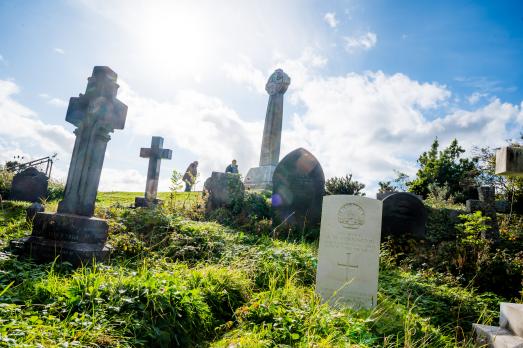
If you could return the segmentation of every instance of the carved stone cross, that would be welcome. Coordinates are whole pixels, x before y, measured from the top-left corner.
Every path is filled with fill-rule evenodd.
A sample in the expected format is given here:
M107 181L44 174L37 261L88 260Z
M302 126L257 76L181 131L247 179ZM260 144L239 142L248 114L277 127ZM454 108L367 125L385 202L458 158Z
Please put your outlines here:
M351 257L352 253L346 253L347 257L347 259L346 263L342 263L338 262L337 265L341 267L345 267L346 271L346 280L349 280L349 272L354 271L355 271L360 267L357 265L352 265L351 262Z
M164 139L161 137L153 136L151 142L151 148L140 148L140 157L145 158L149 158L149 162L148 169L145 196L146 201L152 202L157 198L157 193L160 169L162 159L172 159L172 149L163 149L163 143Z

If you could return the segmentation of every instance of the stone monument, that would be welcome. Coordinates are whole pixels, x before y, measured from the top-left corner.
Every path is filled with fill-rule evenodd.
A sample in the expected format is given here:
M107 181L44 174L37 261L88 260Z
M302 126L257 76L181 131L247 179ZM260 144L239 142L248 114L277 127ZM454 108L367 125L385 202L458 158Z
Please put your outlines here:
M286 155L274 170L273 181L272 208L273 212L273 226L283 225L296 228L299 231L312 228L319 227L321 217L322 201L325 190L325 180L323 171L321 166L317 159L308 151L302 148L299 148Z
M15 200L33 202L39 202L39 201L47 198L48 182L47 176L33 167L30 167L16 174L13 179L9 196L9 200Z
M406 192L396 192L388 195L383 199L382 227L381 234L382 238L389 236L400 237L404 236L411 238L422 239L426 236L427 211L421 199L416 195Z
M523 176L523 147L512 146L508 147L504 147L496 151L496 159L495 174L499 175L510 176Z
M466 201L466 209L467 213L473 213L477 211L481 211L483 216L486 216L490 218L490 221L488 222L489 228L486 232L482 233L482 238L497 239L499 236L499 228L497 220L496 209L495 190L495 186L482 186L478 188L478 194L479 200L470 200L470 199Z
M331 195L323 197L323 202L316 283L316 290L324 300L334 305L341 304L350 306L354 308L371 308L376 305L379 267L380 238L382 219L382 201L360 196L344 195Z
M477 324L473 324L474 334L475 332L477 345L482 347L503 348L519 348L523 347L523 304L507 303L502 302L500 305L500 315L499 326L492 326Z
M172 150L163 148L163 143L164 139L161 137L153 136L151 142L151 148L140 148L140 157L149 159L147 178L145 193L144 197L135 197L135 207L147 207L156 205L162 202L157 197L157 193L160 169L162 159L172 159Z
M264 128L259 166L254 168L249 169L244 181L245 187L249 189L271 189L273 173L279 160L282 127L283 107L283 97L290 83L290 78L283 70L277 69L270 77L265 88L269 96Z
M77 127L75 131L76 138L67 179L64 198L59 204L57 213L40 212L34 217L32 236L13 242L14 246L20 248L23 253L28 254L38 261L52 261L60 254L60 261L68 261L75 265L92 261L93 259L104 260L109 254L110 250L105 244L107 238L108 226L107 221L93 217L97 192L107 144L110 139L109 133L124 128L127 111L127 106L117 99L117 74L108 67L102 66L94 66L92 77L89 77L85 94L70 98L66 120Z
M234 202L237 201L243 201L245 192L245 188L238 174L216 172L212 172L212 175L204 182L204 191L206 195L208 195L206 202L206 213L210 213L216 209L224 207L227 208L233 208Z

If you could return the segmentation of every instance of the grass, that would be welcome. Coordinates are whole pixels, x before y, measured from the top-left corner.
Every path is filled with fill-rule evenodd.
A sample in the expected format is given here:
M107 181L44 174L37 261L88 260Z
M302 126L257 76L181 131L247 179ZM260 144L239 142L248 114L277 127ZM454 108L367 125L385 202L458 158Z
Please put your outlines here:
M380 268L378 307L370 311L334 308L321 302L314 290L315 273L317 262L317 246L313 243L274 240L266 236L256 236L212 222L191 220L185 213L199 204L199 193L177 194L174 204L155 210L125 208L140 194L111 192L98 195L97 215L110 221L110 242L116 249L110 262L73 269L67 264L49 264L37 265L4 251L0 253L0 346L89 347L133 347L137 346L182 347L438 347L471 346L471 322L491 323L496 320L499 297L461 286L445 275L428 271L416 272L388 264L385 249ZM27 204L5 201L0 213L0 245L3 249L9 240L30 233L31 227L25 220L24 210ZM160 196L166 203L170 197Z

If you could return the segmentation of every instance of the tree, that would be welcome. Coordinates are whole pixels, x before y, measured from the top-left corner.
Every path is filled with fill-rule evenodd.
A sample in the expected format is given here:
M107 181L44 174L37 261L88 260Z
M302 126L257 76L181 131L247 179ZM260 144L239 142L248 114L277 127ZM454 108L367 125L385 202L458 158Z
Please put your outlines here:
M421 154L417 161L420 167L416 174L415 179L407 183L409 191L422 196L426 198L430 192L429 187L439 187L448 186L448 194L453 197L456 201L463 202L469 198L475 198L477 194L476 187L477 184L476 179L479 174L477 167L477 158L470 159L461 157L465 151L458 143L455 138L449 146L442 151L439 151L439 143L437 137L431 146L430 150Z
M352 174L349 174L343 177L334 177L327 180L325 185L326 195L343 194L365 196L365 193L361 191L365 188L365 184L359 182L355 180L352 180Z

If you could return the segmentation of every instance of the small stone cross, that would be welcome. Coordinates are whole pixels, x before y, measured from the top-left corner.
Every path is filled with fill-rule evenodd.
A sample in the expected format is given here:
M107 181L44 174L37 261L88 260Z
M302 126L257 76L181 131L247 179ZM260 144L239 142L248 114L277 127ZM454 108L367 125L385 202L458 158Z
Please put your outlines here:
M148 170L146 187L145 194L145 199L148 201L152 201L156 200L159 177L161 161L163 159L172 159L172 149L163 149L163 138L161 137L153 136L152 139L150 148L140 148L140 157L145 158L149 158Z
M337 265L341 267L345 267L346 269L346 279L349 280L349 272L357 270L360 267L357 265L352 265L350 259L351 261L351 257L352 253L346 253L347 257L347 260L345 264L343 263L338 262Z

